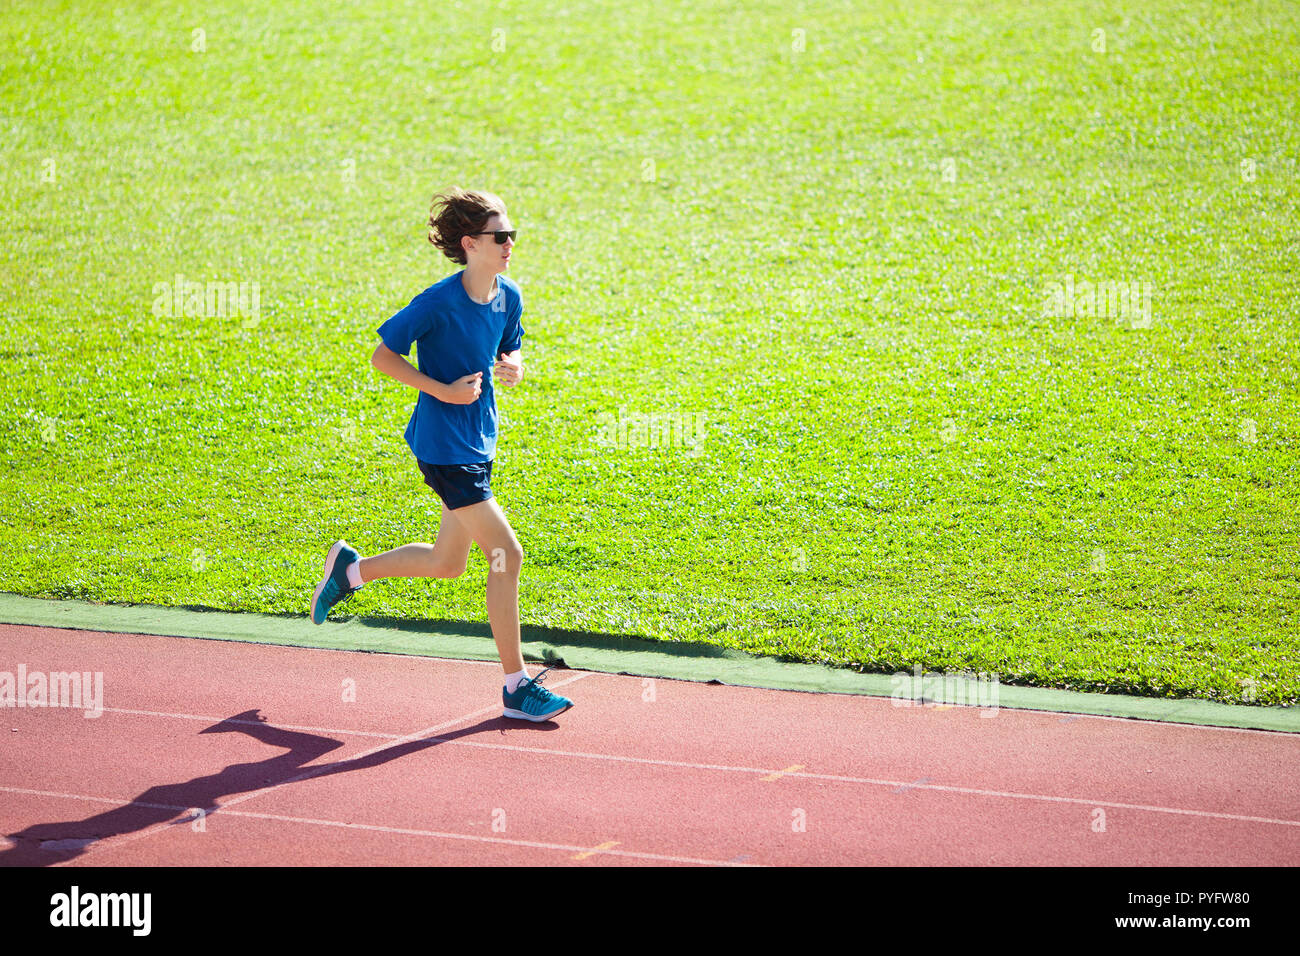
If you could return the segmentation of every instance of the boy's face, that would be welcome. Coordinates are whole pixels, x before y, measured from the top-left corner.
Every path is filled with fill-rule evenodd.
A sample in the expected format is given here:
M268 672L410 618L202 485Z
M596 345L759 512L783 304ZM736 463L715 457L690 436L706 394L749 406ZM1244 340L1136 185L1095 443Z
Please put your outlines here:
M486 234L468 238L463 244L466 248L468 264L493 269L499 272L507 268L515 240L509 239L503 244L497 244L495 237L489 233L500 231L509 231L515 229L507 216L493 214L481 230Z

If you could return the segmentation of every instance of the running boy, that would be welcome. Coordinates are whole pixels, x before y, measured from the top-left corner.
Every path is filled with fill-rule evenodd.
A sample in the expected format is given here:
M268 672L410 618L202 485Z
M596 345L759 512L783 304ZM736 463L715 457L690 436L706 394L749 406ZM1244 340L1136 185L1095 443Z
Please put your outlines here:
M320 625L331 608L371 581L387 577L455 578L464 573L471 544L477 543L489 563L486 602L490 625L505 674L502 715L540 723L573 707L573 702L540 686L546 670L529 679L522 657L518 608L518 586L523 554L520 543L489 487L498 431L494 381L511 388L522 379L522 298L518 284L505 276L518 230L512 228L504 202L492 193L455 190L435 196L430 212L428 239L450 259L467 267L432 285L379 327L380 342L370 360L376 369L420 392L404 436L426 481L443 503L435 544L413 543L364 559L342 539L329 550L323 578L312 600L312 620ZM417 344L418 370L405 359L413 341Z

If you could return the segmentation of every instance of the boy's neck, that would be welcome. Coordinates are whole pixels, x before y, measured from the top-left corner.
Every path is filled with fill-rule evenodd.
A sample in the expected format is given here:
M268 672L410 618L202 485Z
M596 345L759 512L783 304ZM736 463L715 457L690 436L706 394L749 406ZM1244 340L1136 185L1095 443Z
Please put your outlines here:
M463 284L467 292L473 300L481 304L489 303L494 296L497 289L496 272L484 273L475 273L468 265L462 275Z

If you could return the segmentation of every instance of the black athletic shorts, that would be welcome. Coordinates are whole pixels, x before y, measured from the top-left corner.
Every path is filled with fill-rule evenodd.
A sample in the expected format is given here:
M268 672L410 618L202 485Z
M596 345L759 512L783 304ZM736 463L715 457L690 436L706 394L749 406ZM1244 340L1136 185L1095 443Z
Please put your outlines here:
M443 501L449 510L454 510L486 500L493 497L490 480L493 462L466 464L430 464L416 458L425 481Z

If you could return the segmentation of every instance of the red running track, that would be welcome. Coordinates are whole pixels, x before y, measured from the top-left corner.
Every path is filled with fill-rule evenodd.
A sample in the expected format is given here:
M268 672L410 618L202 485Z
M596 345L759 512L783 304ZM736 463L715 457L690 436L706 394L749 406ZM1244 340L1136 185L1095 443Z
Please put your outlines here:
M1300 859L1300 737L1287 734L1016 710L897 705L887 698L802 693L553 669L546 683L577 702L555 722L534 725L501 717L498 664L0 624L0 672L100 672L103 713L94 719L71 707L0 707L0 863L10 865L977 865L1296 865Z

